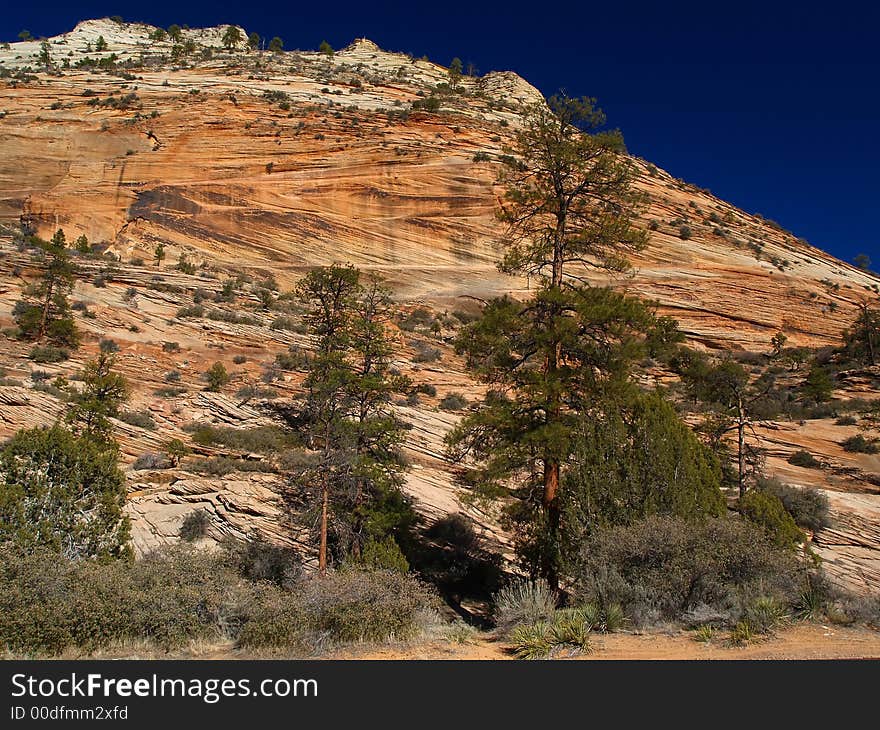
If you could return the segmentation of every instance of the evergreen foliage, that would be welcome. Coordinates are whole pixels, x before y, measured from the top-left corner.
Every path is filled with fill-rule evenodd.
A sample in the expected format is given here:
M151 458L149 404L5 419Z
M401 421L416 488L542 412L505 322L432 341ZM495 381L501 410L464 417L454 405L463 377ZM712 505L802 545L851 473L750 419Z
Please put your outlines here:
M319 533L321 570L325 570L331 557L339 561L352 552L356 556L369 538L383 540L391 534L401 540L415 519L408 500L400 489L404 467L399 450L403 438L401 425L391 411L391 395L409 390L409 380L391 373L392 346L384 331L392 316L389 292L378 282L362 283L360 272L352 266L334 265L313 270L298 284L297 293L305 308L304 323L317 340L317 353L306 362L305 394L298 404L293 423L305 433L310 446L322 453L317 465L308 464L294 477L301 487L314 492L308 501L320 503Z
M31 340L40 340L45 337L53 345L76 347L79 342L79 333L74 323L68 298L75 285L76 269L66 245L66 240L63 230L59 229L49 242L34 238L37 254L37 263L42 269L42 275L39 281L24 288L24 298L17 302L13 309L13 315L23 338Z
M0 451L0 542L8 541L27 553L43 548L57 552L68 558L95 557L105 559L129 556L129 523L123 512L126 494L125 478L117 465L118 453L116 444L99 441L87 435L78 436L58 425L48 428L37 428L19 431Z

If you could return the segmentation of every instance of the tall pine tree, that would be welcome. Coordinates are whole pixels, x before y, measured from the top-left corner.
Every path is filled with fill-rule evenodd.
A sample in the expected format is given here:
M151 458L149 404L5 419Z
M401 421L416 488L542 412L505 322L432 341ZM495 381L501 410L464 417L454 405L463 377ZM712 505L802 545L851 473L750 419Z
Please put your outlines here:
M66 245L64 230L59 229L49 242L33 239L37 247L37 261L42 271L41 280L25 287L23 299L17 302L13 310L13 315L24 339L39 340L45 338L57 345L76 346L79 341L79 335L73 321L68 298L75 284L76 269Z
M525 527L522 553L529 553L531 567L556 587L559 579L560 488L562 467L571 454L577 414L595 400L625 385L631 363L641 350L641 336L655 325L652 315L641 302L606 289L586 286L584 276L591 268L623 273L629 266L626 255L643 247L647 234L634 223L643 198L633 187L635 174L618 131L599 131L606 119L591 99L553 96L546 105L532 106L510 152L502 179L506 189L499 216L507 225L501 271L538 278L539 288L533 299L522 303L506 297L489 303L481 320L464 329L456 344L478 376L492 387L483 405L448 436L454 458L474 460L475 468L465 470L464 479L485 492L501 490L521 499L508 511Z
M392 350L385 331L392 310L388 292L377 283L362 284L360 272L353 267L335 265L312 270L299 284L297 291L306 308L305 323L316 341L316 352L308 361L304 392L293 421L306 435L309 446L320 453L316 464L305 467L297 477L301 486L315 488L320 508L319 527L319 572L325 572L333 555L338 559L358 553L366 540L399 537L412 521L412 509L400 489L404 466L398 450L402 440L402 425L391 411L391 396L408 388L407 380L391 373L390 360Z

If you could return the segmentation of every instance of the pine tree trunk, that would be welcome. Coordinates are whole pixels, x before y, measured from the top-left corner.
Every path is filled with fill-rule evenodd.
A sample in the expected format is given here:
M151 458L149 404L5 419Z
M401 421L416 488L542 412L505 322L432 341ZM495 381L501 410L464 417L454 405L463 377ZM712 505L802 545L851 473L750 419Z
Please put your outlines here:
M322 507L320 531L319 564L319 575L323 576L326 575L327 566L328 530L329 484L326 475L323 480L322 491Z
M555 553L558 548L560 517L559 495L560 465L558 458L547 454L544 459L543 492L542 506L547 519L548 543L552 546L553 554L549 555L544 567L545 577L552 591L558 591L559 581ZM552 287L558 290L562 287L564 258L562 248L565 232L565 215L564 210L557 218L556 238L552 266ZM548 353L546 368L546 376L548 383L552 383L554 388L558 375L559 364L562 357L562 343L557 341ZM561 407L558 395L554 392L548 405L547 421L552 423L559 420ZM554 312L552 319L560 316L560 312Z
M38 335L38 339L42 339L44 337L47 327L49 310L51 303L51 299L54 287L54 279L50 277L46 285L47 287L47 291L42 310L41 319Z
M560 521L559 490L559 476L560 470L558 461L548 457L544 462L544 480L543 507L547 517L548 530L550 535L550 540L554 548L557 544ZM555 561L555 556L551 556L545 566L545 577L552 591L557 591L559 586L559 578Z
M744 458L744 438L745 420L741 398L738 405L738 479L739 495L741 499L745 493L744 473L745 469Z

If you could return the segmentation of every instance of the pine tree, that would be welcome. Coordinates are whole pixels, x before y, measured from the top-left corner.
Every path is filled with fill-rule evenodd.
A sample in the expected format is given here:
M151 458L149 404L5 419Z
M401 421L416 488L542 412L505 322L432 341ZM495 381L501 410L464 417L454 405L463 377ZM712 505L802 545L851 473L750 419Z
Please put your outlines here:
M191 453L191 449L181 440L176 437L167 441L163 445L163 450L170 460L173 466L177 467L183 458L187 456Z
M517 499L507 511L511 526L518 532L520 553L530 570L556 585L561 558L559 537L561 516L560 479L563 465L570 464L581 416L604 398L627 400L632 389L628 379L632 364L644 353L644 337L654 320L643 302L605 288L555 288L546 286L525 304L506 297L490 301L479 320L464 328L456 342L457 351L466 355L468 368L490 387L484 402L453 429L447 438L453 460L465 466L460 480L481 495L489 497L507 496Z
M844 334L844 350L846 354L856 360L872 366L880 362L880 308L871 308L868 303L864 302L859 305L859 312L850 328Z
M54 345L75 346L79 343L79 335L72 317L68 298L75 284L76 268L67 249L64 232L59 228L49 243L35 238L39 263L43 270L42 278L35 284L27 286L24 291L24 298L16 303L12 312L23 338L34 340L49 339Z
M623 272L628 267L627 254L644 246L646 233L633 224L642 198L632 188L635 172L627 158L619 132L595 131L604 125L604 116L592 100L553 96L546 105L529 107L524 125L509 153L502 182L507 186L499 216L507 225L501 271L538 278L540 287L533 300L521 303L505 297L489 303L481 320L465 329L456 346L479 376L493 388L482 407L451 434L449 442L456 458L475 457L480 467L465 474L470 483L482 482L482 490L511 489L511 479L525 476L525 486L512 488L527 504L540 501L540 512L528 514L527 519L538 522L543 552L538 570L554 587L559 582L560 468L570 455L575 415L595 398L626 381L630 363L638 350L638 333L649 330L654 320L642 303L605 289L592 289L579 283L586 267Z
M86 437L106 443L112 443L113 425L110 419L118 417L121 406L129 399L130 389L126 378L112 369L116 363L116 355L119 347L111 340L102 340L97 358L86 362L82 375L83 389L72 397L67 419L75 431Z
M51 48L47 40L41 41L39 59L40 64L46 68L48 68L52 65L51 52Z
M229 25L226 29L222 37L223 46L229 50L233 50L243 40L241 31L235 26Z
M269 51L275 53L281 53L283 50L283 41L280 37L276 36L271 39L268 48Z
M448 69L448 75L449 83L452 89L456 89L461 79L463 67L462 62L459 58L455 57L452 60Z
M773 390L776 381L769 367L764 369L754 379L741 364L728 360L713 363L697 353L691 352L689 363L679 371L693 398L710 406L714 416L706 421L712 442L720 449L727 434L732 432L736 435L735 457L737 486L740 496L744 496L750 476L758 473L761 459L760 449L747 442L746 436L750 435L757 441L758 435L754 425L760 420L755 415L762 403Z
M826 368L814 362L802 384L801 389L805 397L817 403L825 402L831 399L834 388L834 381Z
M404 467L399 453L404 439L402 426L390 409L393 395L408 391L411 384L406 377L392 373L390 362L394 351L386 333L392 312L390 292L377 281L364 285L352 308L351 337L348 355L352 374L349 386L350 417L354 429L353 468L356 485L351 524L350 551L357 553L366 541L394 535L400 540L413 520L411 507L401 491Z
M872 262L869 256L863 253L860 253L855 256L853 260L854 265L858 268L864 271L870 271L872 264Z
M261 38L259 34L255 32L251 32L248 36L247 41L249 49L253 50L257 50L260 48Z
M355 267L335 265L311 271L298 285L297 294L306 307L305 323L318 342L316 352L308 363L304 390L294 422L305 434L309 445L320 453L316 466L307 466L297 477L302 487L317 486L319 509L319 571L326 572L329 563L332 531L338 557L359 551L360 546L369 538L383 539L404 530L411 519L411 507L400 490L403 467L397 451L402 438L401 426L390 411L391 394L405 390L407 382L390 374L391 349L384 331L391 314L388 292L375 282L364 286Z

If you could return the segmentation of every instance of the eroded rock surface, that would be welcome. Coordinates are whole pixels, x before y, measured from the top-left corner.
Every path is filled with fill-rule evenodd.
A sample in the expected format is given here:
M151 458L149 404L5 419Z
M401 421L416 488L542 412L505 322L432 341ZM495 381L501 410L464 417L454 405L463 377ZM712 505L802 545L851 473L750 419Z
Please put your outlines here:
M248 428L270 422L265 408L235 392L258 383L277 354L309 345L307 336L272 325L280 313L263 311L253 287L239 286L232 302L206 304L204 317L177 316L181 307L222 292L225 280L241 275L256 281L272 276L287 290L309 266L347 261L386 278L403 306L451 312L503 291L527 297L529 282L501 275L496 268L503 231L497 221L499 159L516 132L524 104L542 103L537 90L511 71L460 80L462 93L441 94L437 113L415 108L450 79L445 67L385 50L363 38L331 56L300 51L277 54L222 49L222 28L186 30L197 52L174 61L172 41L150 41L151 27L95 19L49 41L53 70L38 67L39 42L13 43L0 53L0 65L10 73L0 80L0 226L0 326L11 326L11 308L34 271L30 256L12 243L19 225L47 237L61 226L71 241L82 233L120 261L83 258L75 296L92 315L76 317L87 342L66 364L37 366L28 361L26 343L2 339L7 384L0 387L0 436L57 419L65 406L50 390L33 388L32 370L71 377L94 352L102 336L121 344L119 367L135 386L130 410L148 410L157 426L153 431L119 421L118 434L127 464L172 438L189 439L183 426L193 421ZM763 221L638 159L651 243L634 261L633 277L613 283L657 300L659 312L674 316L691 341L707 349L767 351L773 334L784 331L791 346L835 345L861 302L876 301L880 281ZM834 526L814 538L831 572L851 585L880 587L879 457L845 453L839 443L855 429L821 420L774 424L763 432L770 469L791 483L823 488L832 500ZM211 538L257 531L274 540L309 544L284 517L282 478L252 471L212 477L174 470L130 471L130 514L139 551L175 538L185 514L200 507L212 514ZM406 448L413 464L406 486L429 521L455 511L468 511L486 535L505 543L495 518L463 503L443 454L443 437L458 416L438 410L439 398L453 390L472 397L481 393L448 345L455 329L445 323L438 335L396 332L403 371L439 391L416 406L400 405L400 414L412 424ZM877 372L850 373L835 398L877 397ZM201 375L215 360L227 363L234 380L221 394L206 393ZM441 349L441 359L430 364L411 362L414 339ZM281 399L295 395L300 376L285 370L272 385ZM821 469L794 468L786 459L797 449L809 450L823 464ZM108 71L82 65L112 56L116 66ZM193 275L174 269L182 254L197 267ZM245 321L226 321L216 309L248 314ZM159 242L166 246L166 260L155 266L152 253ZM223 455L222 449L196 447L199 456ZM106 52L93 51L99 35L109 44Z

